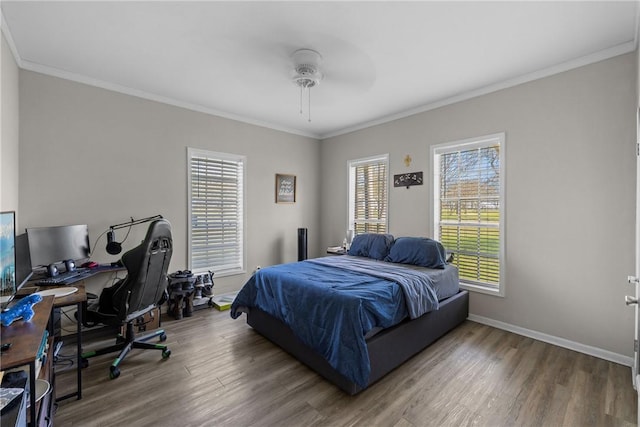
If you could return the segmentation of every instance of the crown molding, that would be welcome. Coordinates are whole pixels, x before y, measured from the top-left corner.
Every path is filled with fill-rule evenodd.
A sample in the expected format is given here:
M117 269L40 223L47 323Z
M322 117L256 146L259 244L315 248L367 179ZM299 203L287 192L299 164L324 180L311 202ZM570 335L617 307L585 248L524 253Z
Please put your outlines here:
M301 130L289 128L263 121L252 119L242 116L183 101L124 86L108 82L48 66L23 60L21 68L27 70L60 78L128 95L190 110L245 123L274 130L315 139L319 139L319 135L299 131Z
M316 134L282 126L272 123L253 119L187 102L108 82L63 70L24 60L20 56L3 13L0 9L1 24L0 28L6 39L15 61L19 68L76 82L144 99L257 126L305 137L321 140L328 139L389 122L408 117L508 88L618 56L637 50L640 42L640 6L636 14L636 31L634 39L625 43L569 61L511 79L493 84L439 100L422 106L351 126L327 133Z
M320 140L319 134L301 132L300 130L281 126L271 123L252 119L218 110L213 109L195 104L186 102L123 86L63 70L24 60L20 56L3 13L0 8L0 30L4 34L15 61L19 68L84 84L148 100L178 107L223 118L283 132Z
M12 53L14 59L16 63L19 68L23 68L22 60L18 53L17 48L14 41L8 25L5 19L4 15L0 8L0 29L5 38L10 49Z
M530 73L511 79L476 89L466 92L412 109L404 111L377 119L321 135L322 140L342 135L400 119L415 115L456 103L532 81L557 74L631 52L636 50L637 39L604 50L550 67Z

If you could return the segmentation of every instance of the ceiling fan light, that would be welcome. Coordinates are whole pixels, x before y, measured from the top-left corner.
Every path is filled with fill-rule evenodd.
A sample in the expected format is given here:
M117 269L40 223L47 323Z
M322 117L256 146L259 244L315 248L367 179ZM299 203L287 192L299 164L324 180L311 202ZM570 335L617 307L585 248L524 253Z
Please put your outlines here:
M293 81L297 86L305 88L310 88L316 86L320 83L321 78L316 77L318 76L313 76L299 75L300 74L293 76Z
M311 122L311 89L320 83L324 76L320 69L320 65L322 61L321 55L316 51L309 49L299 49L292 54L292 58L294 67L291 77L293 83L300 88L300 114L302 114L303 93L306 89L308 100L308 121Z

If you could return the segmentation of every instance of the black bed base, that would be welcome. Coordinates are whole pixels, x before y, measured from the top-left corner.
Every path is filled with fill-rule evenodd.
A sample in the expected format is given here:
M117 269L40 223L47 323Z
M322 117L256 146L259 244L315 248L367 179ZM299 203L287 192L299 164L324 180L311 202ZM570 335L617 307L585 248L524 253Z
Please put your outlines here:
M427 313L417 319L404 321L397 325L382 331L367 340L367 345L371 367L371 371L368 386L372 384L422 350L468 318L468 292L462 289L458 294L441 301L439 310ZM247 323L259 333L286 351L347 393L353 395L364 389L337 372L324 358L300 341L286 324L257 308L250 308L247 314Z

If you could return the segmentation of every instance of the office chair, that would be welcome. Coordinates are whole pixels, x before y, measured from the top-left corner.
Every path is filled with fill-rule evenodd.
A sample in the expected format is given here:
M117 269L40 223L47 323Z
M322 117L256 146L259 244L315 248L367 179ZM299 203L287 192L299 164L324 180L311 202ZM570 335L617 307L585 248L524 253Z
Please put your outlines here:
M134 321L161 304L167 288L167 272L172 254L172 240L170 223L163 219L154 221L150 224L144 240L139 246L125 253L122 257L122 262L127 271L127 276L112 286L103 290L98 300L87 307L84 318L88 324L100 323L121 328L126 325L125 337L118 333L115 345L82 354L83 367L88 366L88 358L119 351L121 352L110 367L110 378L115 380L120 374L119 365L132 348L161 350L163 360L172 354L166 345L145 342L157 336L161 342L166 340L166 333L161 329L136 339L134 331Z

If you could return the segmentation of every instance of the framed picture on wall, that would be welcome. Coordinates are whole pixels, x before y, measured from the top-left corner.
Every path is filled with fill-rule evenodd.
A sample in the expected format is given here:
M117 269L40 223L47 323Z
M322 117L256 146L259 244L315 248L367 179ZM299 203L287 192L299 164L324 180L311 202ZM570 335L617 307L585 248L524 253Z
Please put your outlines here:
M276 174L275 195L276 203L295 203L296 199L296 175Z

